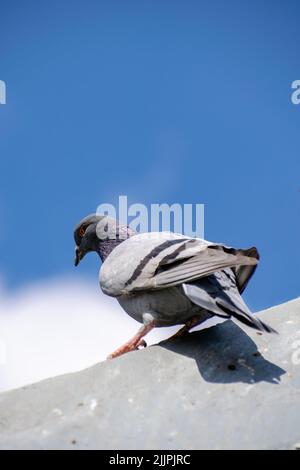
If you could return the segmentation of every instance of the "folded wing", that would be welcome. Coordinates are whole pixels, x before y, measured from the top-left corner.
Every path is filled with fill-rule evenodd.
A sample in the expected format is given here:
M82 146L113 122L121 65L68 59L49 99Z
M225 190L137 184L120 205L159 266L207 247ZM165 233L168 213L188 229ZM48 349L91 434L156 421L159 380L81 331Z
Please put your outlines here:
M229 268L219 271L209 276L183 285L185 295L194 303L200 307L220 317L235 320L243 323L252 328L270 333L277 332L268 325L264 323L252 314L239 293L234 272Z
M248 250L230 248L220 244L214 244L205 240L188 238L181 235L171 234L167 232L161 233L139 234L128 239L115 248L107 258L100 269L100 284L103 291L108 295L117 296L143 290L154 290L174 286L202 278L222 269L229 267L233 269L236 276L238 288L242 291L256 268L259 257L256 249L252 248Z
M255 269L259 258L256 248L246 250L230 248L220 244L213 244L200 239L180 238L175 238L164 241L156 246L142 258L126 281L125 286L126 292L132 292L142 290L162 289L205 277L215 272L228 267L233 268L238 280L240 279L241 289L242 290Z
M234 268L238 268L242 266L256 266L258 262L258 257L254 256L252 251L250 257L246 250L236 250L232 248L228 248L222 245L207 245L196 251L190 256L186 258L182 256L174 257L171 264L162 259L154 275L155 287L159 288L171 286L201 278L205 277L215 272L228 267Z

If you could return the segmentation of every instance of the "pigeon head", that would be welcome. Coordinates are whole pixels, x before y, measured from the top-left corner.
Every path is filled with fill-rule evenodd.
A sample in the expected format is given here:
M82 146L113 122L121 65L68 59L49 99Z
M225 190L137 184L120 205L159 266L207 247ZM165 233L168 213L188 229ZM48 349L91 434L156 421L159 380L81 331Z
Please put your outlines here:
M120 224L114 219L106 215L92 214L81 220L74 230L74 239L76 244L75 257L75 266L77 266L86 254L93 251L97 252L102 260L103 261L117 245L135 233L128 227Z

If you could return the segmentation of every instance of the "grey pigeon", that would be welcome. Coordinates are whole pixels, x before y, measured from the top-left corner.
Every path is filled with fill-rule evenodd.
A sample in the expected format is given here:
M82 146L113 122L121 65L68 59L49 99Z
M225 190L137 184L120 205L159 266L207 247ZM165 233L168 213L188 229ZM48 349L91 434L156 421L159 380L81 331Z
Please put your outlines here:
M128 314L143 325L135 336L108 357L112 358L146 345L143 338L152 328L175 325L184 325L175 336L181 336L195 326L214 316L243 323L258 330L270 333L275 332L272 328L253 316L241 296L259 261L259 255L256 248L236 249L219 244L170 232L137 233L107 216L93 214L81 220L74 232L76 247L75 267L88 252L94 251L98 253L102 261L102 266L99 273L100 287L104 293L117 299L119 303Z

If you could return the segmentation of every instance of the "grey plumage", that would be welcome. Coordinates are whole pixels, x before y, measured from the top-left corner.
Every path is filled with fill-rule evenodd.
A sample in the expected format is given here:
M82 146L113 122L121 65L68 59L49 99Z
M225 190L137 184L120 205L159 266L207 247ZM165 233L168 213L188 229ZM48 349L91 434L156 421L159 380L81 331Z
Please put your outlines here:
M227 268L202 279L183 285L184 291L191 301L215 315L224 318L233 318L253 328L270 333L276 331L251 314L251 313L241 296L238 290L234 274L232 270Z
M193 317L198 324L214 315L224 318L230 318L262 331L269 332L275 331L253 316L243 300L241 295L256 268L259 258L256 248L251 248L247 250L231 248L227 246L168 232L141 234L136 234L113 221L111 227L118 228L116 236L110 239L113 229L107 229L106 220L111 220L101 216L91 216L86 218L76 227L74 235L77 246L77 254L79 261L89 251L96 251L104 261L100 270L99 279L101 288L105 294L116 298L127 313L138 321L146 325L152 322L153 326L163 326L181 324L187 324ZM84 234L79 232L84 225ZM105 257L102 251L105 245ZM119 230L124 235L119 237ZM103 232L105 226L107 232Z

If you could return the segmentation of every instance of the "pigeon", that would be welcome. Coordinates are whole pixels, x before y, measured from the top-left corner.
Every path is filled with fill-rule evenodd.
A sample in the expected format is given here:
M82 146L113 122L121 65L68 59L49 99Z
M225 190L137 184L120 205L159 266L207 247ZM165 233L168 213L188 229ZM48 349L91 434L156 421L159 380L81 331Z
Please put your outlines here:
M127 314L142 324L135 336L107 357L113 358L146 345L144 338L149 331L156 327L183 325L173 337L177 338L214 316L239 322L260 331L270 333L275 331L252 314L241 296L259 261L259 254L255 247L247 249L236 249L222 244L171 232L160 232L138 233L106 215L92 214L81 220L74 230L74 237L76 245L75 254L76 267L88 252L97 252L103 264L99 272L99 280L102 291L109 296L115 297Z

